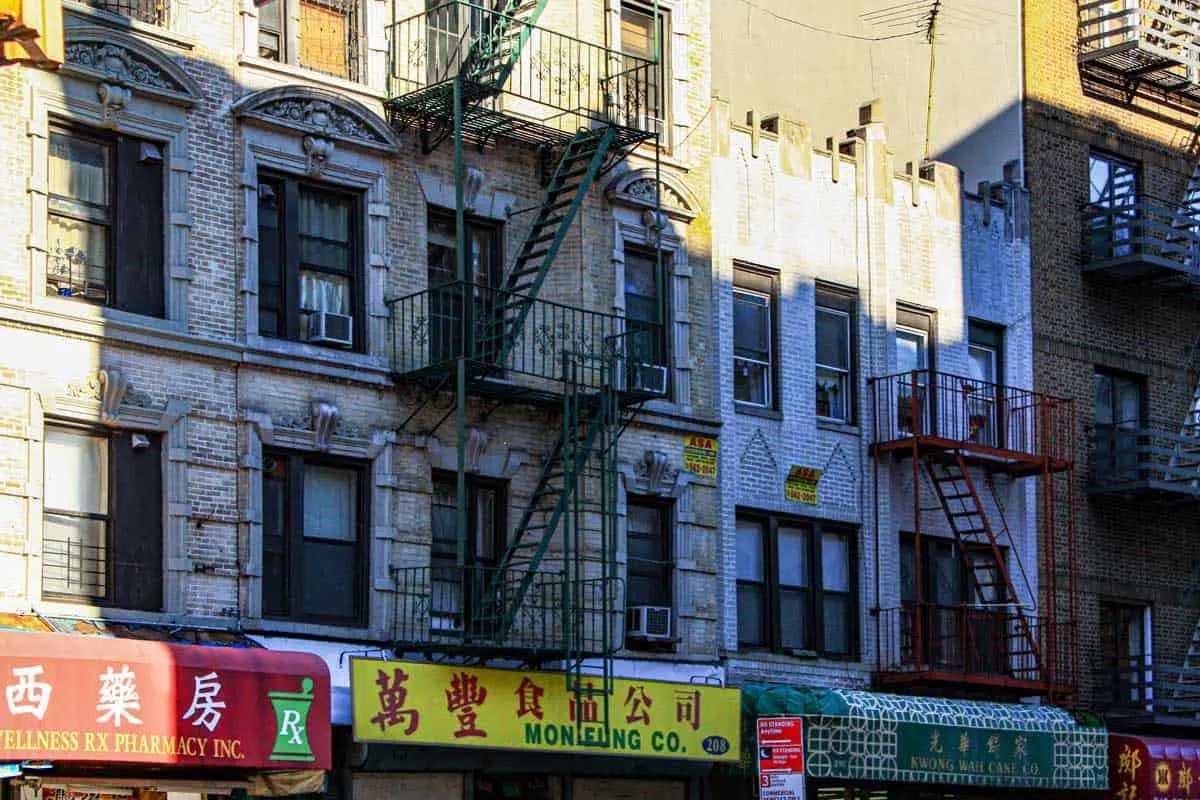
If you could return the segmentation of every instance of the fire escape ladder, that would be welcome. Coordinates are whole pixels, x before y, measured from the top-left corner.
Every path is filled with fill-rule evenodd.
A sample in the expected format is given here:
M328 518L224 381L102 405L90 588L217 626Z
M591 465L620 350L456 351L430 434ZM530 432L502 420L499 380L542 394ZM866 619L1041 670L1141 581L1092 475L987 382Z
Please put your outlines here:
M515 621L539 566L546 555L556 531L573 510L572 503L588 459L606 432L610 434L618 416L614 390L610 387L594 390L586 389L578 376L587 369L581 356L566 354L564 358L563 416L560 434L544 463L534 490L500 560L497 575L503 586L497 588L503 606L499 614L501 633L508 631ZM564 541L564 571L567 577L567 592L577 591L584 576L578 563L584 554L573 543ZM568 620L568 640L583 634L577 620ZM568 603L567 616L578 615L579 605Z
M463 63L461 74L466 80L490 87L496 92L502 91L528 40L548 0L497 0L491 13L487 14L482 23L487 27L473 42Z
M1000 543L1001 539L1011 539L1006 528L996 531L989 519L963 456L957 452L949 463L927 458L924 463L959 549L966 574L972 584L976 601L982 609L998 609L1009 612L1014 630L1008 630L1005 639L1009 663L1032 664L1036 675L1049 679L1043 669L1042 656L1036 635L1020 603Z
M555 259L584 200L587 191L603 165L616 136L613 126L606 126L598 129L578 131L569 142L552 176L544 201L511 269L505 279L494 310L483 331L484 352L496 353L498 365L502 367L518 342L527 317L549 270Z

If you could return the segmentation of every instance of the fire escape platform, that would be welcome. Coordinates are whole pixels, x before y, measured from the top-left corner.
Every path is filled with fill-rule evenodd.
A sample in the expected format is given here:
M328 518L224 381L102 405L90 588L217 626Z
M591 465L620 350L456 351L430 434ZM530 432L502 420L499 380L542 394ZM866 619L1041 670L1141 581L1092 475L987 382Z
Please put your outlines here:
M1090 495L1111 495L1153 500L1169 503L1192 503L1200 501L1200 436L1169 431L1165 422L1153 425L1103 428L1092 433L1092 459L1088 490Z
M1200 8L1191 0L1159 0L1153 3L1137 2L1125 7L1116 7L1107 0L1077 0L1078 16L1078 63L1085 76L1125 91L1152 88L1164 97L1189 106L1200 106L1200 86L1195 82L1200 70Z
M918 370L869 380L873 401L873 455L891 454L919 459L953 461L960 457L968 464L988 472L1021 476L1069 470L1074 467L1072 406L1070 401L1030 390L932 370Z
M948 463L953 462L959 454L968 465L980 468L986 472L1021 477L1040 474L1047 470L1055 472L1071 469L1074 465L1069 460L1048 458L1019 451L936 436L918 436L871 444L872 454L890 453L903 457L911 456Z
M390 122L397 131L417 130L426 138L426 150L452 135L455 112L454 82L461 86L461 132L464 140L480 146L503 139L535 146L565 146L577 130L612 127L616 134L612 152L614 159L658 135L661 124L661 74L657 63L537 26L540 9L532 15L508 14L462 0L449 0L422 13L389 25L389 88L385 108Z
M1196 201L1175 203L1150 197L1142 197L1126 204L1109 206L1088 205L1082 213L1082 270L1084 274L1105 275L1117 280L1135 283L1166 292L1190 292L1200 297L1200 209L1194 207Z
M1034 696L1044 697L1069 695L1074 692L1074 687L1056 686L1046 681L1025 679L1003 675L971 674L950 670L940 670L936 668L911 668L902 670L876 672L872 678L874 686L881 690L914 695L945 696L952 693L956 696L971 697L977 694L979 699L992 700L1000 695L1011 701Z
M462 131L464 140L481 147L501 139L534 147L564 148L578 128L591 128L611 124L616 132L615 150L627 153L641 143L656 138L654 132L612 123L599 116L562 113L543 118L527 116L506 108L498 95L482 84L464 81ZM454 117L453 82L445 81L384 102L388 121L397 131L431 129L450 130Z

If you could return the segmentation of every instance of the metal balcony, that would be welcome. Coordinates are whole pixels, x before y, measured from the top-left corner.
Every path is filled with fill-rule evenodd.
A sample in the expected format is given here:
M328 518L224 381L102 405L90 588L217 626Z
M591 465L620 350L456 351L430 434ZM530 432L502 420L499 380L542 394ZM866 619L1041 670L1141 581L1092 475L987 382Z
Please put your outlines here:
M1192 104L1200 102L1200 4L1186 0L1078 0L1078 62L1085 75L1128 90L1151 87L1165 98Z
M399 130L417 128L425 135L436 135L454 120L453 80L462 77L463 107L462 131L465 138L481 143L505 137L533 144L564 143L579 129L607 125L618 127L618 146L627 147L654 137L662 128L662 82L659 64L542 28L526 20L461 0L452 0L389 26L389 98L386 105L392 124Z
M985 608L966 605L922 604L919 608L911 605L879 611L879 659L874 681L882 689L934 694L951 688L958 693L977 690L982 693L1007 692L1015 696L1069 694L1074 691L1074 670L1072 662L1072 629L1063 625L1051 626L1044 617L1031 616L1013 608Z
M1149 724L1178 727L1200 727L1200 669L1177 666L1160 665L1151 657L1125 658L1121 664L1107 663L1098 671L1094 699L1095 709L1104 713L1110 724L1127 727Z
M521 298L530 305L519 330L507 335L499 321L511 318L513 294L464 282L453 282L389 301L393 371L400 377L437 382L453 375L457 359L466 359L472 392L485 395L520 396L522 400L556 402L563 396L564 362L572 361L571 378L579 390L601 390L615 374L620 401L633 402L664 396L667 370L661 326L539 299Z
M1200 291L1200 209L1195 202L1184 204L1144 197L1131 204L1114 207L1086 206L1083 213L1083 273L1101 273L1117 279L1141 282L1165 291Z
M968 463L1016 475L1071 468L1074 458L1072 401L1036 392L931 370L918 370L869 380L872 404L874 451L928 454L933 451L962 454Z
M536 660L551 660L571 654L577 656L601 656L621 646L623 610L622 582L618 579L597 577L569 580L564 570L537 571L523 597L514 623L503 632L507 596L516 590L523 576L515 572L507 574L492 566L452 566L406 567L395 570L396 602L394 613L393 645L398 652L454 651L482 656L495 655L523 656Z
M1200 499L1200 437L1169 430L1165 424L1160 427L1140 426L1099 426L1091 433L1092 448L1089 493L1094 494L1120 494L1189 502Z

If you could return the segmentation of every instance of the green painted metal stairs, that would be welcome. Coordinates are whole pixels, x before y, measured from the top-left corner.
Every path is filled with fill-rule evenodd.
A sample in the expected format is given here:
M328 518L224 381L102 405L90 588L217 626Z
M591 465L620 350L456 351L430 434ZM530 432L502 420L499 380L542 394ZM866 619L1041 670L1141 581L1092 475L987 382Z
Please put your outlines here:
M463 64L461 74L467 80L490 87L497 92L502 90L507 81L531 35L532 29L536 24L549 0L497 0L493 8L494 13L487 16L489 23L486 32L474 39Z
M615 389L610 386L587 392L573 379L573 375L587 369L580 358L569 356L565 365L567 388L563 396L563 416L560 434L543 465L535 488L500 560L497 572L504 584L503 608L499 614L501 635L505 634L515 622L530 585L549 548L554 535L568 515L588 459L603 439L620 421ZM579 554L579 547L570 552L570 542L564 541L564 562ZM567 575L577 580L582 578L578 569L567 570ZM581 635L577 624L569 635Z
M602 168L615 140L615 131L610 125L598 129L578 131L567 145L551 178L543 203L510 271L503 282L497 302L484 326L480 352L496 354L496 366L502 368L509 355L518 344L527 316L583 202L587 191Z
M962 454L955 454L948 463L926 459L924 463L944 513L951 526L967 576L971 579L977 601L984 607L1008 604L1012 609L1021 643L1004 654L1009 659L1017 658L1020 664L1025 657L1032 657L1036 674L1046 679L1041 649L1028 618L1021 607L999 540L1010 536L1004 523L998 534L989 520ZM1006 643L1013 645L1012 637Z

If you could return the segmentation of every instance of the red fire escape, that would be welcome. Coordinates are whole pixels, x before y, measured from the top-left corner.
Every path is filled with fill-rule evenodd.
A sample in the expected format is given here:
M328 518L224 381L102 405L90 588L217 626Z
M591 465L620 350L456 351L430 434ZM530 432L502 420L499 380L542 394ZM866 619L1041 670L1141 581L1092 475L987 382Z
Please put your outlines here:
M1075 694L1077 596L1076 557L1073 518L1074 418L1071 400L928 369L871 379L877 515L883 503L894 501L893 528L901 535L901 589L899 606L881 608L882 586L876 592L878 666L875 683L882 689L918 694L953 694L961 696L1043 696L1051 702L1065 702ZM1024 519L1005 511L1002 488L1024 479L1037 481L1037 563L1024 563ZM906 469L911 469L911 499L888 487L902 485ZM911 520L898 522L900 502L912 499Z

